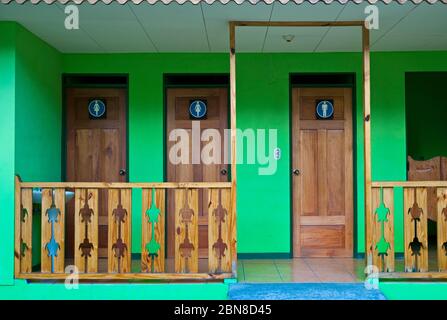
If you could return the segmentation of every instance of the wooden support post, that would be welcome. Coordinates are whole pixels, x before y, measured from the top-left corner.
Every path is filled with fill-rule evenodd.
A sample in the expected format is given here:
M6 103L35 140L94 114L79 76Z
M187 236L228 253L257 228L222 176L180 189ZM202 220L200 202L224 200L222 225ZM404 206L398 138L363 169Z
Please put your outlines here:
M364 113L363 111L364 119L363 121L364 125L364 181L365 221L365 257L368 263L372 257L372 249L369 245L373 243L372 240L373 235L372 232L371 220L372 210L372 192L371 185L372 181L371 164L371 119L370 110L371 106L370 101L370 43L369 30L366 24L362 26L362 40L363 62L363 105Z
M20 243L21 235L21 180L19 176L15 176L15 181L15 233L14 265L14 273L16 278L20 272L21 252L21 247Z
M229 23L230 47L230 108L231 130L231 201L229 221L230 235L230 252L232 264L232 272L236 277L237 269L237 251L236 218L236 194L237 180L236 165L237 161L236 148L236 130L237 126L236 119L236 53L235 49L236 43L235 33L236 29L236 25L233 21Z

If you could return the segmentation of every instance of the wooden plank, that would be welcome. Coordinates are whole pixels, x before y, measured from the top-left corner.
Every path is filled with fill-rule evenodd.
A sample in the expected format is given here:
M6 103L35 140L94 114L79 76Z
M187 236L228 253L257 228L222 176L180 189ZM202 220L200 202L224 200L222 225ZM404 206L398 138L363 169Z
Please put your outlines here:
M236 24L232 22L229 23L230 47L230 113L231 145L231 203L229 220L230 244L230 252L232 263L232 271L235 275L237 272L237 233L236 218L237 214L236 211L237 207L236 205L237 171L236 136L237 123L236 118Z
M198 272L198 189L188 189L186 190L175 190L175 259L175 272L180 273L194 273Z
M182 273L83 273L78 275L80 280L108 280L112 281L129 280L164 280L168 281L187 280L194 280L198 281L211 280L221 280L229 278L234 278L235 275L231 273L212 274L208 273L190 273L186 274ZM18 279L38 280L65 280L69 274L63 273L54 274L34 273L21 273L18 275Z
M405 262L405 272L426 272L428 269L428 252L427 229L427 188L404 188L404 228ZM418 251L414 244L416 240L423 246ZM415 235L415 220L416 222L417 233Z
M373 243L371 244L373 256L372 263L382 272L393 272L395 263L394 244L394 188L386 188L382 190L379 188L373 188L372 192L373 214L372 228L373 238Z
M109 218L108 229L108 273L126 273L131 272L131 207L132 189L108 189L108 214Z
M176 189L188 188L203 189L214 189L231 188L231 182L169 182L147 183L128 183L90 182L24 182L20 184L22 188L63 188L67 189L69 188L76 189L74 188L95 189L129 189L136 188L140 189L145 188L153 188Z
M141 268L142 272L154 272L161 273L165 271L165 195L166 191L163 189L143 189L142 218L142 243ZM148 248L154 247L159 249L150 256Z
M364 144L364 182L365 220L366 224L365 241L366 246L365 251L365 256L366 260L371 259L372 251L372 247L368 247L368 244L371 244L373 235L372 232L371 218L372 214L372 195L371 184L372 180L371 167L371 121L370 84L370 38L369 29L362 23L362 41L363 63L363 110Z
M447 188L439 188L437 191L437 216L438 214L437 223L437 247L438 269L441 273L447 271Z
M443 188L447 187L447 181L374 181L376 182L372 182L372 186L375 187L406 187L411 188L430 187L443 187Z
M74 254L75 258L75 263L79 273L92 273L98 271L98 213L98 189L75 189L75 212L74 216L75 228Z
M65 214L65 190L62 188L53 189L42 189L42 210L41 255L41 269L42 273L64 273L64 247L65 240L64 236Z
M21 238L20 245L21 251L20 272L32 272L32 230L33 212L32 193L32 189L26 188L21 190L21 208L22 212L21 217Z
M365 25L363 21L233 21L229 22L239 27L338 27L361 26Z
M229 215L231 203L231 190L210 190L208 193L209 197L208 198L209 207L208 212L209 217L208 232L208 264L210 273L214 273L231 272L232 269L230 249Z
M16 278L20 272L21 266L20 268L21 256L21 199L21 180L19 176L15 176L15 201L14 234L14 273Z

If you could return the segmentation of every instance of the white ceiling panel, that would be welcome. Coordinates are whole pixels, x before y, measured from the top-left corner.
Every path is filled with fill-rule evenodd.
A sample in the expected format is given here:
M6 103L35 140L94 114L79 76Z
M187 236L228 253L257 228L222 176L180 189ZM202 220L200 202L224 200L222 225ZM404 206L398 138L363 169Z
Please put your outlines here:
M292 2L286 3L288 4L283 5L279 3L275 3L272 15L272 21L308 21L312 20L321 21L330 21L335 20L339 12L343 9L343 5L336 3L329 5L322 3L311 4L307 2L297 5Z
M396 25L374 43L374 50L386 51L401 50L447 50L447 6L439 3L434 5L422 4L418 5L417 8L410 13Z
M273 6L262 3L255 5L247 3L240 5L233 3L229 3L225 5L218 3L211 5L202 5L203 10L206 21L206 26L212 51L221 52L228 52L229 48L229 36L228 21L235 20L241 21L244 20L255 20L268 21L271 11ZM262 48L262 44L264 40L266 29L261 27L253 28L237 28L236 46L238 51L244 52L251 51L258 51Z
M357 51L361 50L361 35L360 28L354 27L345 28L337 27L332 27L322 40L316 51ZM416 6L411 3L401 5L394 3L387 5L379 2L376 6L378 8L379 18L379 30L371 29L371 43L373 43L388 30L412 10ZM337 19L339 21L365 20L366 16L365 9L369 4L362 4L358 5L353 3L344 6Z
M264 52L312 52L319 42L322 37L328 29L327 27L270 27L268 33L264 48ZM290 35L295 36L291 42L287 42L282 36Z
M107 52L154 52L155 48L151 41L147 36L143 28L133 13L130 7L126 5L120 5L116 3L106 5L101 2L93 6L88 4L79 6L80 24L80 28L86 32L92 38L97 42L99 46ZM120 38L120 41L115 40Z
M181 5L177 4L165 5L162 2L155 5L131 5L136 16L154 43L159 52L205 52L209 51L202 14L201 6L188 3Z

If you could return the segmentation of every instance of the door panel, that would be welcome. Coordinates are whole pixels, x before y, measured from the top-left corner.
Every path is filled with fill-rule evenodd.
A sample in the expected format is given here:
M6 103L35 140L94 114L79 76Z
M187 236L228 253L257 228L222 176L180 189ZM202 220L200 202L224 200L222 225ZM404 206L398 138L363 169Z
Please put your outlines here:
M66 180L76 182L127 182L127 175L120 175L120 169L127 169L126 102L126 89L109 89L101 88L91 89L71 88L66 90ZM107 257L108 222L107 215L107 190L98 190L98 216L99 232L98 237L99 257ZM66 240L68 257L72 257L74 252L73 244L74 224L74 198L67 203L67 235ZM91 119L88 110L89 101L95 98L105 99L107 108L106 117L99 119Z
M300 175L293 175L293 230L294 256L303 257L352 256L353 201L352 122L352 93L350 88L294 88L292 94L292 115L293 167L300 170ZM334 114L332 118L323 120L317 118L316 111L316 105L319 100L333 100Z
M183 140L176 140L189 144L189 164L172 164L169 160L169 153L171 148L179 143L167 140L167 148L166 152L167 166L167 178L169 182L211 182L228 181L228 175L221 173L222 168L228 172L228 165L224 163L224 146L222 140L220 153L221 164L203 164L200 158L200 154L192 154L192 122L200 122L201 133L204 129L214 129L218 130L222 138L224 137L224 129L228 128L227 112L228 108L227 97L227 89L223 88L193 88L189 89L167 89L167 129L166 136L169 137L170 132L175 129L185 129L189 135L189 141ZM199 232L199 258L207 257L208 253L208 190L199 190L198 194L199 200L198 226ZM168 190L167 197L167 228L168 232L167 239L167 253L168 257L173 257L174 253L174 225L175 221L174 210L174 193ZM201 99L207 101L207 114L206 119L199 120L191 120L189 114L189 108L190 100ZM201 150L210 142L206 141L200 142Z

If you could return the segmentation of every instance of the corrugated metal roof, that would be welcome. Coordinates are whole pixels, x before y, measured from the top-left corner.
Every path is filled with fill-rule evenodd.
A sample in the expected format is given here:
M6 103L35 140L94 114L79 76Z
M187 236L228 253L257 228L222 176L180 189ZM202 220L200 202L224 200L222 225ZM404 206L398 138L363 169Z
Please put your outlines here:
M375 4L381 2L387 4L394 2L402 4L408 2L416 4L424 3L423 2L432 4L439 2L447 4L447 0L0 0L0 2L5 4L14 2L21 4L26 2L30 2L34 4L43 3L51 4L57 2L63 4L73 3L76 4L88 3L93 4L100 2L107 4L114 2L122 4L129 2L136 4L153 4L161 2L165 4L174 3L182 4L187 3L197 4L202 3L211 4L215 2L225 4L233 2L234 3L241 4L245 2L252 4L262 3L271 4L275 1L284 4L291 2L298 4L307 2L312 4L321 3L329 4L336 3L345 4L349 2L353 2L358 4L365 3Z

